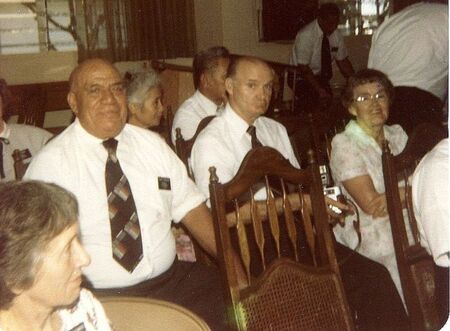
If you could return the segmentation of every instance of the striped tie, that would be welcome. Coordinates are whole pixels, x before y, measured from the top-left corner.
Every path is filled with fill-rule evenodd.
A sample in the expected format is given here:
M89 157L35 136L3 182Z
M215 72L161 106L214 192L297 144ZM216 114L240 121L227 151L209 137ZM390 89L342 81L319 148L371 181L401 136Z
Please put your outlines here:
M131 273L139 263L143 256L141 232L139 221L133 196L127 179L121 168L119 161L116 155L118 141L114 137L103 142L104 146L108 152L108 157L105 169L105 178L111 231L113 258L123 267Z

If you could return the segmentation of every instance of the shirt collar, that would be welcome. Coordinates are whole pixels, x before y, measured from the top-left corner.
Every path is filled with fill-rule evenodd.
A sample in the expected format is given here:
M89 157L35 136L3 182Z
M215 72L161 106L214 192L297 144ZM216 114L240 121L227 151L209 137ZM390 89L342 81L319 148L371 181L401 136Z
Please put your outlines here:
M232 108L228 102L223 113L224 119L231 124L229 126L231 133L232 137L238 137L240 138L246 135L249 124L236 113ZM257 121L255 121L254 126L256 122Z
M371 146L375 148L381 152L381 148L380 147L373 137L369 136L357 123L355 120L350 120L348 124L346 125L345 129L345 133L350 136L361 145L366 146ZM383 127L384 135L385 139L389 141L390 139L390 134L389 130L386 129L386 126Z
M104 140L97 137L96 137L85 130L83 126L81 124L78 118L76 118L74 122L74 128L76 133L83 141L85 143L92 145L101 145ZM122 135L123 129L122 130L115 138L114 136L114 138L119 141L120 141Z

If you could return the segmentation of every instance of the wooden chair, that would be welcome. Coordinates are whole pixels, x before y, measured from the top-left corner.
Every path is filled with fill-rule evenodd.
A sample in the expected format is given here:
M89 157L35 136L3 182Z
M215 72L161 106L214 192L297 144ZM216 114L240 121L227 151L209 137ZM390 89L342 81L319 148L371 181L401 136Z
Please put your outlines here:
M193 137L188 140L184 140L183 136L180 128L176 128L176 135L175 150L178 157L182 160L186 167L189 175L192 179L194 178L193 174L189 166L188 160L190 156L192 148L198 135L209 123L215 116L211 115L206 117L201 120Z
M21 180L23 177L31 160L31 154L29 150L27 149L21 150L15 149L13 152L12 156L14 161L14 165L15 175L16 180Z
M197 331L210 331L208 325L198 316L185 308L169 302L154 299L131 297L122 297L114 296L112 297L99 297L107 315L114 327L114 330L121 331L157 331L162 330Z
M408 184L408 178L413 172L420 159L440 141L445 135L441 128L428 124L421 124L412 134L409 138L407 145L402 153L396 156L392 155L387 141L384 144L382 158L386 197L397 263L406 304L411 324L412 330L438 330L439 322L436 306L434 275L434 263L432 258L421 245L416 221L413 212L411 188ZM400 181L405 184L405 200L408 217L406 221L403 216L403 208L400 197L399 186ZM413 235L413 242L408 241L406 226L407 221Z
M244 330L353 330L353 323L347 301L345 296L333 246L318 168L311 151L310 164L306 169L296 169L277 151L269 147L259 147L251 150L244 159L238 172L232 180L225 184L220 183L216 175L215 168L211 166L210 196L218 253L218 262L222 272L227 306L231 308L229 318L233 329ZM313 263L306 264L303 260L299 245L299 238L297 215L302 219ZM243 289L239 287L234 264L235 250L239 253L249 284ZM268 197L263 201L254 201L255 186L262 181ZM305 196L303 192L308 192L311 197L313 221L305 205ZM274 198L273 180L279 180L278 185L281 189L281 196ZM239 198L250 193L250 201L243 205ZM255 262L261 265L262 272L257 275L253 266ZM289 246L291 254L283 247L283 242ZM249 244L252 240L256 243L253 250ZM295 192L288 193L293 187Z

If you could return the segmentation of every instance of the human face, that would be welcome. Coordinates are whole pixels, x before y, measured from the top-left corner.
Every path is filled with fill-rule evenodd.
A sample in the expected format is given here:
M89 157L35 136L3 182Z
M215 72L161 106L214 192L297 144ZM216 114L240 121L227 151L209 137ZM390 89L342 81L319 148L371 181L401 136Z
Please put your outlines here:
M122 130L126 122L127 114L126 95L123 83L119 73L111 64L101 60L88 60L88 62L81 65L80 71L75 79L72 90L68 93L68 101L71 108L78 118L81 124L86 131L100 139L106 139L114 137Z
M354 115L358 124L366 131L370 132L374 129L377 129L383 126L387 120L389 115L389 98L383 86L378 83L374 82L357 86L353 91L353 101L349 109L350 114Z
M319 18L318 21L320 27L325 35L330 35L337 29L339 22L339 17L329 16L330 17Z
M206 87L208 91L209 96L213 102L214 102L218 105L225 103L227 99L226 95L225 84L226 76L228 68L229 63L229 59L225 58L219 58L216 66L208 72L206 74Z
M265 113L268 107L271 98L273 85L273 72L267 64L259 61L255 61L241 60L236 69L236 74L232 77L227 78L226 83L226 89L229 95L229 102L234 111L244 119L248 124L252 124L257 118Z
M90 263L90 257L80 243L78 237L78 223L75 223L54 238L45 246L38 263L34 282L31 288L24 290L18 295L27 297L29 301L40 307L46 308L51 310L57 307L69 305L75 302L80 295L81 275L82 268L86 266Z
M142 105L132 104L130 106L130 112L131 114L129 122L135 125L145 128L153 127L159 125L164 110L162 102L162 89L159 87L153 87L147 92L145 100Z

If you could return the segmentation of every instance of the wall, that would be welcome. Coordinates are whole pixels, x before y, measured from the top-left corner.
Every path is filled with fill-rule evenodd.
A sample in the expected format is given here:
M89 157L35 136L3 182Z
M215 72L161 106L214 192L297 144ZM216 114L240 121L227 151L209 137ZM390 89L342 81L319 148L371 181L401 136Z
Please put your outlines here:
M257 12L258 0L194 0L196 17L197 49L203 49L215 45L223 45L227 47L234 53L255 55L270 60L284 63L288 62L291 44L282 44L258 41L257 24ZM13 85L18 84L67 80L71 71L77 65L77 56L75 52L58 53L53 51L42 54L0 55L0 76L6 79L8 83ZM350 58L357 69L366 66L370 38L366 36L345 38L349 48ZM180 59L182 64L190 63L190 59ZM335 81L339 81L340 77L336 75Z

